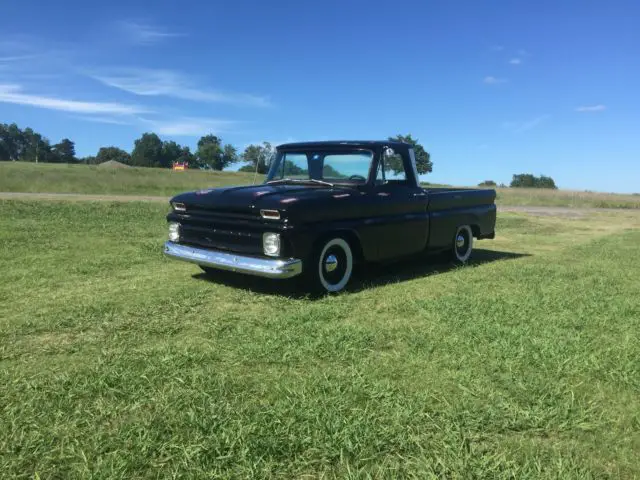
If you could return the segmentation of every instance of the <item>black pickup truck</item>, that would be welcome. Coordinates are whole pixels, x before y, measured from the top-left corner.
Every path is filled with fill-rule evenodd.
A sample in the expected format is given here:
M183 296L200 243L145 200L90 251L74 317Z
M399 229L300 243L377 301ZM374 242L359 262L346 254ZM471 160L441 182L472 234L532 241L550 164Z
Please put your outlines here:
M413 148L410 144L388 141L326 141L279 145L270 165L266 181L258 185L209 189L177 195L170 201L172 209L168 215L169 239L164 248L165 255L196 264L209 274L219 269L272 278L288 278L302 274L310 289L336 293L345 288L351 277L354 264L360 262L379 262L421 252L449 252L453 261L465 263L471 255L474 239L494 238L496 216L495 191L490 189L422 188L419 183Z

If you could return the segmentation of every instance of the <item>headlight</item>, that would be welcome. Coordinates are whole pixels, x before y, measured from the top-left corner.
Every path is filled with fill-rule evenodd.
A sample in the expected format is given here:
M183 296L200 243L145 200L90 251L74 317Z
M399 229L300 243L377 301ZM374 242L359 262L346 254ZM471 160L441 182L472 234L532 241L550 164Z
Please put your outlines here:
M175 222L170 222L169 225L169 233L168 237L170 241L174 242L178 242L180 239L180 224Z
M276 233L263 233L263 249L265 254L271 256L278 256L280 253L280 235Z

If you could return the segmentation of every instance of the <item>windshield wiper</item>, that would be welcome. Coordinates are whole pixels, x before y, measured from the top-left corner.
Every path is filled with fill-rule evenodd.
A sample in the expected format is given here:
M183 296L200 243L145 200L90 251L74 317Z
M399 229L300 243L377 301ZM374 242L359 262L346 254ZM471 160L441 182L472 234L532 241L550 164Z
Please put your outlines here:
M334 184L332 183L321 180L315 179L310 179L306 180L303 181L307 182L310 182L318 184L325 185L332 187L334 187Z
M297 182L293 179L289 178L282 178L284 179L280 179L268 181L267 180L266 184L270 184L285 183L290 182L294 183Z
M291 183L298 184L311 183L333 187L334 187L334 184L322 180L312 179L298 179L285 178L281 179L267 181L266 184L270 184Z

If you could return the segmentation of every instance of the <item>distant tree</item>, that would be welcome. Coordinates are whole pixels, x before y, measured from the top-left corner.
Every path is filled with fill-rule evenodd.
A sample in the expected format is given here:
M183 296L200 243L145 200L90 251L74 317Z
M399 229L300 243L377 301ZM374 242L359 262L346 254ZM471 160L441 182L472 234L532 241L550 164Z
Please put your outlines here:
M222 146L222 140L218 137L214 135L207 135L200 138L197 145L196 160L199 166L207 166L215 170L222 170L229 165L238 161L238 156L235 147L229 144Z
M171 168L174 162L180 158L182 153L183 147L174 141L164 141L162 144L162 159L161 166L167 168Z
M331 165L324 165L323 168L323 177L326 178L345 178L346 176L338 171Z
M285 160L284 166L284 173L285 177L292 175L297 176L301 176L308 175L308 170L303 168L299 166L294 162L290 160Z
M17 160L18 156L13 153L15 149L14 144L15 140L13 136L11 135L10 130L11 125L2 123L0 123L0 161L6 161Z
M22 159L24 150L26 145L24 134L15 123L10 124L0 124L0 159L4 160L17 161Z
M98 152L96 157L94 157L94 162L98 164L103 163L109 161L114 161L125 164L130 165L132 164L132 160L129 153L119 148L114 146L108 147L101 147Z
M514 174L511 181L510 186L516 188L534 188L535 184L535 179L534 175L530 174Z
M211 135L201 136L197 144L196 160L199 165L212 167L218 158L222 156L221 140L217 136Z
M48 139L39 133L28 127L22 130L14 123L10 124L0 124L0 160L35 162L75 162L75 147L74 142L66 138L52 147Z
M53 160L53 156L49 140L44 137L40 134L27 127L23 132L23 142L20 160L28 162L49 162Z
M397 135L394 137L389 137L389 140L403 142L412 145L415 153L417 170L420 175L432 172L433 164L430 159L430 155L419 142L417 139L413 139L411 133L405 136L401 135Z
M392 171L396 176L405 170L404 166L404 162L402 157L399 153L395 153L391 155L384 155L384 168L386 173Z
M274 155L275 151L271 144L264 141L262 145L250 145L246 147L242 155L242 160L250 163L247 169L241 168L240 171L250 171L255 172L257 167L257 171L259 174L263 174L267 173L269 160Z
M222 170L227 166L238 161L239 159L236 148L230 144L226 144L223 149L222 161L220 165Z
M185 147L181 147L178 158L176 160L177 162L184 163L191 165L195 165L196 164L195 157L191 152L189 147L187 146L183 146Z
M557 189L554 180L550 177L542 175L539 178L531 174L514 174L511 182L510 186L514 188L544 188Z
M254 165L250 164L248 164L243 166L238 169L239 172L248 172L253 173L255 172L255 168Z
M163 151L163 143L155 133L144 133L140 138L135 141L133 151L131 155L132 164L135 166L150 167L160 167L164 166Z
M540 188L556 189L558 188L555 183L555 182L552 178L547 176L541 175L537 180L537 187Z
M77 160L75 156L75 143L67 138L63 138L57 145L56 143L52 148L52 157L53 161L60 163L75 163Z
M482 187L496 187L497 185L495 181L491 180L486 180L477 185L479 186Z

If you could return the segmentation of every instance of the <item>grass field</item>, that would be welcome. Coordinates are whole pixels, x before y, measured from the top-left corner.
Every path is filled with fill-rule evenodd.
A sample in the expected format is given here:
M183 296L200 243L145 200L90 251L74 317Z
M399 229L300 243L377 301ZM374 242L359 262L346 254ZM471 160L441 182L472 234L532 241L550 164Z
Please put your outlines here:
M38 164L18 162L0 162L0 191L9 192L30 192L137 195L172 196L180 192L216 186L243 184L252 184L254 174L232 172L208 172L197 170L191 170L176 172L167 169L143 168L102 168L98 166L63 164Z
M224 275L216 283L201 276L196 267L162 258L166 205L154 203L28 202L0 201L0 304L0 470L3 478L378 478L632 478L640 476L640 281L640 215L634 211L607 212L564 218L500 214L496 241L482 241L471 266L451 269L447 264L410 261L391 268L360 271L350 292L315 300L299 294L290 286Z
M206 172L193 170L184 172L174 172L164 169L131 168L125 169L101 168L96 166L43 164L0 162L0 192L31 192L95 194L171 196L184 191L218 186L250 184L254 181L254 174L231 172ZM640 209L640 195L634 195L558 190L497 188L497 203L501 205L518 206L547 206ZM263 180L259 177L257 183Z

